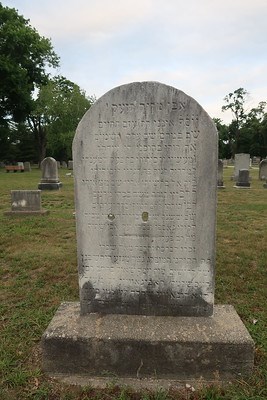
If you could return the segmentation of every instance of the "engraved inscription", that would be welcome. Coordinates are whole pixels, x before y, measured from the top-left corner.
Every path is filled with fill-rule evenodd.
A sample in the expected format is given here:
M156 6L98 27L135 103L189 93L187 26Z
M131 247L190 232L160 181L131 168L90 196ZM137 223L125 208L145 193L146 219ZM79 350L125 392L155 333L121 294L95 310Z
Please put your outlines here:
M215 197L212 185L217 170L212 168L216 159L206 149L210 143L216 148L215 130L207 140L202 125L210 121L199 105L172 87L159 96L157 83L147 83L145 91L141 84L139 93L118 91L118 95L106 95L95 109L90 110L89 116L78 132L80 136L75 162L76 202L78 197L79 211L77 218L79 273L82 312L98 311L126 313L172 315L210 315L212 311L214 290L213 283L214 243L209 228L214 229L215 221L209 222L209 207L214 212ZM210 189L210 196L202 200L202 193ZM212 157L207 168L203 157ZM212 174L207 182L204 176L208 173Z

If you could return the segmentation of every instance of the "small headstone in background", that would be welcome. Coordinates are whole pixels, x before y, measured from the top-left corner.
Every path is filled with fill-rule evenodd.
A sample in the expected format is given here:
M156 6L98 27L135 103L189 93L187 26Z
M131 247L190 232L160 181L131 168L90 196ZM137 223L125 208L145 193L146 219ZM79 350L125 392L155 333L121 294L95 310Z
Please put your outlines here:
M73 162L74 161L70 160L68 162L68 168L69 170L73 170Z
M62 185L62 184L59 180L58 175L58 171L57 162L54 158L50 157L46 157L41 163L41 167L42 175L41 181L38 185L38 189L43 190L58 190Z
M62 168L67 168L67 163L64 161L62 161Z
M57 161L57 166L59 170L61 167L60 161Z
M11 211L4 212L6 215L10 215L14 214L19 215L34 215L47 214L49 210L45 210L41 208L41 190L11 190Z
M31 172L31 167L30 162L24 162L24 171L27 172Z
M228 160L227 159L223 159L223 167L226 168L228 167Z
M235 186L233 187L240 188L250 188L249 175L249 170L247 169L241 169L240 171L239 169L239 174L238 179Z
M223 160L219 159L218 162L218 171L217 184L217 188L220 189L224 189L225 187L223 181L223 169L224 165Z
M262 180L267 180L267 159L264 159L260 162L259 167L259 179Z

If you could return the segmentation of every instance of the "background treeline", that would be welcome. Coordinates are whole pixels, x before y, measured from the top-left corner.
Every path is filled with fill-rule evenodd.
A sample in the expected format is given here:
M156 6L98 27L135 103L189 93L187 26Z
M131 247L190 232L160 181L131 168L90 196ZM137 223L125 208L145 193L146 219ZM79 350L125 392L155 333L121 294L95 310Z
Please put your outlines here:
M258 104L258 106L247 111L246 109L246 105L248 98L248 93L244 88L240 88L229 94L224 98L225 105L222 106L222 111L232 110L233 119L229 125L224 124L220 119L214 118L215 124L216 124L219 136L219 158L233 158L236 153L247 153L253 156L258 156L264 159L267 155L267 123L266 102L263 101Z
M59 160L66 160L71 159L71 143L78 123L81 118L95 100L93 96L89 96L75 83L62 76L51 77L50 71L59 67L59 58L54 51L50 40L41 36L15 9L4 7L0 2L0 136L0 160L9 163L17 161L30 161L39 163L48 154Z
M0 1L0 161L7 163L13 163L19 161L27 161L38 163L47 155L51 156L60 161L71 159L71 146L77 125L79 121L95 100L95 96L89 96L75 83L60 75L51 77L50 71L56 70L59 66L59 58L55 52L49 39L43 37L31 26L28 21L14 9L3 6ZM228 125L224 124L221 119L214 118L219 134L219 158L231 158L236 153L242 152L263 158L267 156L267 122L266 103L261 101L257 107L247 111L246 104L248 94L245 89L240 88L224 97L223 111L231 110L233 117L232 122Z

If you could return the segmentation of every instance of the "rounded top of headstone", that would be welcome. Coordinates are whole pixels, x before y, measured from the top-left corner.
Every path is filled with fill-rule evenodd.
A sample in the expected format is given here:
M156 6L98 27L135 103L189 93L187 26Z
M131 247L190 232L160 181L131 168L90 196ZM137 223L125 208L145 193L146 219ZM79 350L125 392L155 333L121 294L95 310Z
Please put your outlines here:
M57 161L52 157L47 157L43 159L41 163L41 164L45 162L45 163L49 162L52 163L56 163Z
M79 124L74 139L73 145L80 135L85 132L85 128L91 127L91 117L95 118L101 113L102 117L107 113L110 117L110 112L114 119L119 118L123 115L130 117L134 115L144 119L152 119L153 115L169 116L176 116L180 113L186 114L187 110L190 111L190 116L197 114L200 121L209 125L207 131L210 135L210 131L217 135L217 131L214 122L196 100L177 88L155 81L144 81L142 82L133 82L116 87L107 92L94 103L84 115Z

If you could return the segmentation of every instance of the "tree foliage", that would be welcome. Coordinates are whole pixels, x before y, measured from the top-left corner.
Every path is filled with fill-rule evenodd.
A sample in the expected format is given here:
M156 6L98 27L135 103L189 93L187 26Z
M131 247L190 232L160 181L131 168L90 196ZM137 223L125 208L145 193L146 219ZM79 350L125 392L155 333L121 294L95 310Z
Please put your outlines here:
M49 80L48 84L42 86L39 91L37 98L34 102L35 108L27 119L27 124L34 137L34 139L38 153L39 162L46 156L47 148L49 151L49 155L53 156L58 159L65 160L71 158L71 145L78 123L86 111L94 101L94 97L87 97L84 91L81 90L78 85L61 76L58 76Z
M252 156L266 157L267 153L267 125L267 116L265 110L266 106L266 102L260 102L258 106L248 111L245 110L248 93L244 88L240 88L225 96L224 100L226 104L222 106L222 111L231 110L233 117L233 119L229 125L223 125L220 120L214 119L219 133L219 156L222 158L234 157L235 154L243 152L248 153Z
M32 97L35 88L46 83L48 79L47 66L54 67L59 64L59 58L55 53L49 39L43 37L29 24L29 20L27 20L14 9L5 7L0 3L0 107L0 124L4 125L7 118L13 118L14 121L22 121L31 111L33 106Z

